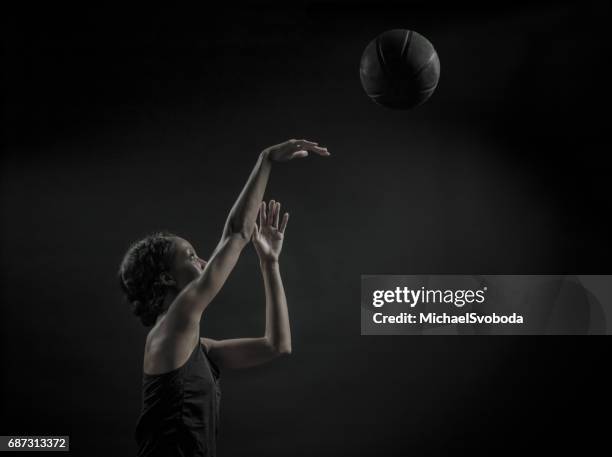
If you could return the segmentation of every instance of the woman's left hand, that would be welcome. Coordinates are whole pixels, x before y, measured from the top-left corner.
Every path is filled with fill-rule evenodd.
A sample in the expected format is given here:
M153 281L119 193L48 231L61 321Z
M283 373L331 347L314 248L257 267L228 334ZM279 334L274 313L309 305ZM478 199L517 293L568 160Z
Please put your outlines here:
M289 213L284 214L279 228L280 203L270 199L268 207L264 200L260 206L259 217L259 226L255 222L255 226L251 239L259 257L260 261L278 261L282 246L284 237L284 233L289 217Z

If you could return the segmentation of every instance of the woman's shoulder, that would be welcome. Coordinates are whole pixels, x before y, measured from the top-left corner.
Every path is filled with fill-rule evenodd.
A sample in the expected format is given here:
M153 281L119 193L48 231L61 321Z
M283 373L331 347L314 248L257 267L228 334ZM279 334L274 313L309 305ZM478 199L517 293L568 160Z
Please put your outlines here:
M149 332L146 339L144 351L143 369L144 375L160 375L177 369L185 364L194 350L194 346L199 342L199 334L194 335L184 334L173 334L154 329Z

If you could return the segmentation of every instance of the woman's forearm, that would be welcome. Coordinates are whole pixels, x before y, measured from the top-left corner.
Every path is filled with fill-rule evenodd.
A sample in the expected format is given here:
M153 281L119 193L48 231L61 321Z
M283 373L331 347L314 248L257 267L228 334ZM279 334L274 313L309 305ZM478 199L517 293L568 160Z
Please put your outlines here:
M291 353L291 336L289 319L286 298L280 273L280 269L278 261L264 261L260 263L264 282L266 298L266 327L265 336L276 350L281 353Z
M245 185L229 213L224 229L224 235L239 233L243 235L246 239L250 238L267 184L272 165L268 151L264 150L260 155Z

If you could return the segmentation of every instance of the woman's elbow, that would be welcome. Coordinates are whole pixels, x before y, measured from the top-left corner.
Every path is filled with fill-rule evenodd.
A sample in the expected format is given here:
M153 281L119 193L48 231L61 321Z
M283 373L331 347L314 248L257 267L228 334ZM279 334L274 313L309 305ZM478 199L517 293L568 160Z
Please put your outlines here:
M267 349L275 356L287 355L291 354L292 349L291 347L291 343L290 339L285 341L281 340L282 341L275 341L269 337L265 337Z
M277 355L281 356L286 355L290 355L292 351L291 345L289 344L286 344L279 346L276 350Z

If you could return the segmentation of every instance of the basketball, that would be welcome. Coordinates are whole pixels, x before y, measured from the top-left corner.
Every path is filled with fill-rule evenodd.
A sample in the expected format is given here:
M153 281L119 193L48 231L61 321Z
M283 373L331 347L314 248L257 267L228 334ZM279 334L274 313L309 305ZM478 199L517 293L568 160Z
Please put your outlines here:
M440 64L438 56L433 46L425 37L414 31L403 29L392 29L384 32L369 43L362 54L360 65L360 76L362 85L367 95L378 104L392 109L409 109L422 104L432 95L438 84L440 69Z

